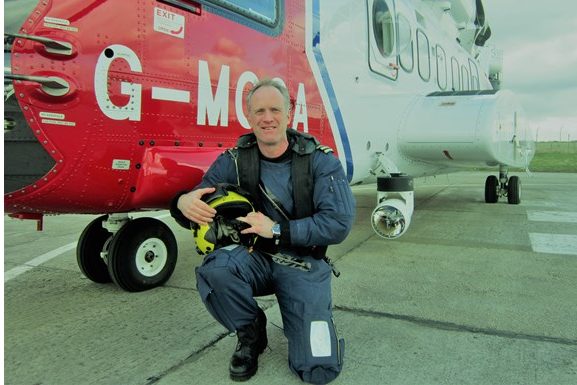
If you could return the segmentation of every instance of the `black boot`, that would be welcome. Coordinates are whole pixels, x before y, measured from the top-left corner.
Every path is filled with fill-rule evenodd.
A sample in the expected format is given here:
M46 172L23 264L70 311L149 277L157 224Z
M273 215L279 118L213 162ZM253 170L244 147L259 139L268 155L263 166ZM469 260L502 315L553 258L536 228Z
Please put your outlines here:
M240 327L237 331L238 342L235 351L232 356L229 369L230 377L233 381L245 381L251 378L256 372L258 368L258 356L263 352L266 347L268 342L266 332L266 317L263 311L259 309L257 317L253 323Z

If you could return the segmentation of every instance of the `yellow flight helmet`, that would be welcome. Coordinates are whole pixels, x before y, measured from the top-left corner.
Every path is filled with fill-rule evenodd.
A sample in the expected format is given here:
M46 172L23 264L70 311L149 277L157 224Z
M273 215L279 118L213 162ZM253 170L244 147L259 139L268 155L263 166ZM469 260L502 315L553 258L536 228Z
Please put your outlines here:
M250 212L255 212L254 206L248 198L249 194L238 186L233 184L228 184L222 183L215 186L216 190L213 193L204 195L201 199L217 211L217 212L212 222L205 225L191 224L194 239L195 239L197 252L203 255L208 254L217 249L232 244L238 244L250 247L256 242L256 235L252 234L241 234L240 231L250 226L249 225L236 219L238 217L245 216Z

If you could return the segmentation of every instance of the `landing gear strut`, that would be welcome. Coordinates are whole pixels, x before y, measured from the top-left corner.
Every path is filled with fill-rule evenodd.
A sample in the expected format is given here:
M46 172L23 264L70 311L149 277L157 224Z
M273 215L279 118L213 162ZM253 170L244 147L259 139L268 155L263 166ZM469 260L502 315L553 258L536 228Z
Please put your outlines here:
M92 281L98 283L105 283L113 281L123 289L131 292L144 291L164 284L171 276L176 265L177 257L177 243L172 231L161 221L151 218L130 219L127 214L102 215L87 226L80 237L77 248L77 262L83 274Z
M493 175L488 176L485 182L485 203L496 203L500 197L505 197L506 195L509 204L519 204L521 200L521 184L518 176L507 177L507 168L504 166L500 166L499 173L499 178Z

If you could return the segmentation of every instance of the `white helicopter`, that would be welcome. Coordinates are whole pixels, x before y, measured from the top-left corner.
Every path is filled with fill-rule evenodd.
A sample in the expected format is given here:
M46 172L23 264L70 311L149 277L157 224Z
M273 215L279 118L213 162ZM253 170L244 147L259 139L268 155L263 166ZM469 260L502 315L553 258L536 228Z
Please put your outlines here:
M104 214L84 229L76 253L81 270L96 283L113 280L128 291L144 290L166 282L175 267L177 252L174 236L164 224L151 218L131 220L127 212L165 208L176 193L197 183L214 159L249 129L244 102L247 91L261 77L277 78L286 85L294 101L291 128L310 133L335 150L351 184L377 183L379 194L371 220L375 232L387 240L400 237L408 230L414 207L412 182L415 177L443 174L473 167L496 167L500 176L488 175L485 184L485 202L494 203L504 196L512 205L521 202L519 177L508 175L508 167L527 168L534 154L534 134L513 94L500 88L502 53L486 44L491 34L481 0L115 0L87 2L83 0L40 0L16 32L5 33L5 159L5 209L11 216L41 221L44 213L79 213Z

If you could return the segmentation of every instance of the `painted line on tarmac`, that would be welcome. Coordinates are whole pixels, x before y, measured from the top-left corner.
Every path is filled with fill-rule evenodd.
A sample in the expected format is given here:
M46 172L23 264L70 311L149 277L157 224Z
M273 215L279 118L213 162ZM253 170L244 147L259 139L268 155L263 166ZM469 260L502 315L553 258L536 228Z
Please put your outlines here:
M527 214L530 221L552 222L573 223L577 223L577 212L571 212L549 211L528 211Z
M534 252L570 255L577 255L577 235L559 234L533 233L529 233L532 248Z
M558 203L556 202L540 200L529 200L523 199L522 203L524 207L528 207L547 208L556 208L558 207Z
M13 268L4 273L4 282L6 282L54 258L75 248L78 242L73 242L48 252L37 257L29 261L22 265Z
M61 255L71 250L76 248L78 242L76 241L60 247L43 254L23 264L13 268L9 270L4 273L4 282L7 282L32 269ZM151 218L160 219L170 217L170 213L160 214Z

